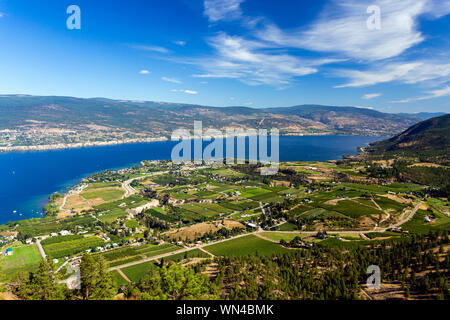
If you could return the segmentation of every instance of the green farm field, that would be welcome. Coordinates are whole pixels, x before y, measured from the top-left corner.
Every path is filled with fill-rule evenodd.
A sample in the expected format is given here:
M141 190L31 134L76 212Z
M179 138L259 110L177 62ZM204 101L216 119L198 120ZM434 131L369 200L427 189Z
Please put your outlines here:
M150 262L146 262L121 269L124 274L133 282L136 282L148 275L150 269L155 267L155 262L151 261Z
M305 236L304 234L298 233L291 233L273 232L262 232L261 235L266 238L279 242L281 240L290 241L299 236L301 238Z
M45 253L53 258L61 258L66 256L70 256L84 251L89 249L94 248L105 245L105 241L97 237L89 237L85 238L65 241L46 245L43 245Z
M85 198L86 199L91 199L100 198L105 201L111 201L119 199L123 196L124 192L123 190L116 188L105 188L103 189L99 189L91 191L86 191L81 193L81 196Z
M0 281L10 280L15 273L19 271L32 271L36 269L41 261L41 257L39 253L38 249L36 245L28 245L30 246L25 246L13 248L13 255L11 256L0 257Z

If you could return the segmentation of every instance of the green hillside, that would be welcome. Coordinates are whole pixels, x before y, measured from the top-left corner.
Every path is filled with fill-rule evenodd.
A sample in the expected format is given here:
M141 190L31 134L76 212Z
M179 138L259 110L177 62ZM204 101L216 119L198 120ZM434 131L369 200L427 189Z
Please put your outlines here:
M430 162L444 164L448 164L450 160L450 114L429 119L416 124L399 134L390 139L377 142L372 144L367 150L369 157L376 158L416 158L422 162Z

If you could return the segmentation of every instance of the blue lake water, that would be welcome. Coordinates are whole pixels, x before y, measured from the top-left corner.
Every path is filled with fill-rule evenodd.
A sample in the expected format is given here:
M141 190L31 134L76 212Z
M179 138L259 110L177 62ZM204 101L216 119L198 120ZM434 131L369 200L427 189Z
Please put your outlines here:
M118 169L138 164L143 160L163 160L170 159L172 147L178 142L167 141L161 142L116 145L112 146L30 152L13 152L0 154L0 224L35 217L42 217L44 207L50 195L55 192L64 192L91 174L109 169ZM343 154L356 154L356 147L385 138L384 137L346 136L280 136L280 161L324 161L334 159L340 159ZM204 146L209 143L204 142Z

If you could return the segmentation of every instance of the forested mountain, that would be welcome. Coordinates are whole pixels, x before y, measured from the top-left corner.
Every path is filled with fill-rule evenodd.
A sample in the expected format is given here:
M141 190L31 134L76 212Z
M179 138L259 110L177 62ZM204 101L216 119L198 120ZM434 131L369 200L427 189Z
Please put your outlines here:
M399 134L389 139L373 143L367 150L369 157L395 158L403 157L410 158L417 158L423 162L448 163L450 158L450 114L429 119L416 124Z

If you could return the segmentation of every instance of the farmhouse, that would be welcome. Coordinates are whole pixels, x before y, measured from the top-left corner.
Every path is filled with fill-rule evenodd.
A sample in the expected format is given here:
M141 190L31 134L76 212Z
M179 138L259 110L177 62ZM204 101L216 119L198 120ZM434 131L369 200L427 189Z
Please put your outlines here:
M12 256L13 254L13 250L12 248L8 248L4 253L4 256Z
M12 248L8 248L7 250L6 248L5 255L8 256L12 256L13 252L13 249Z

